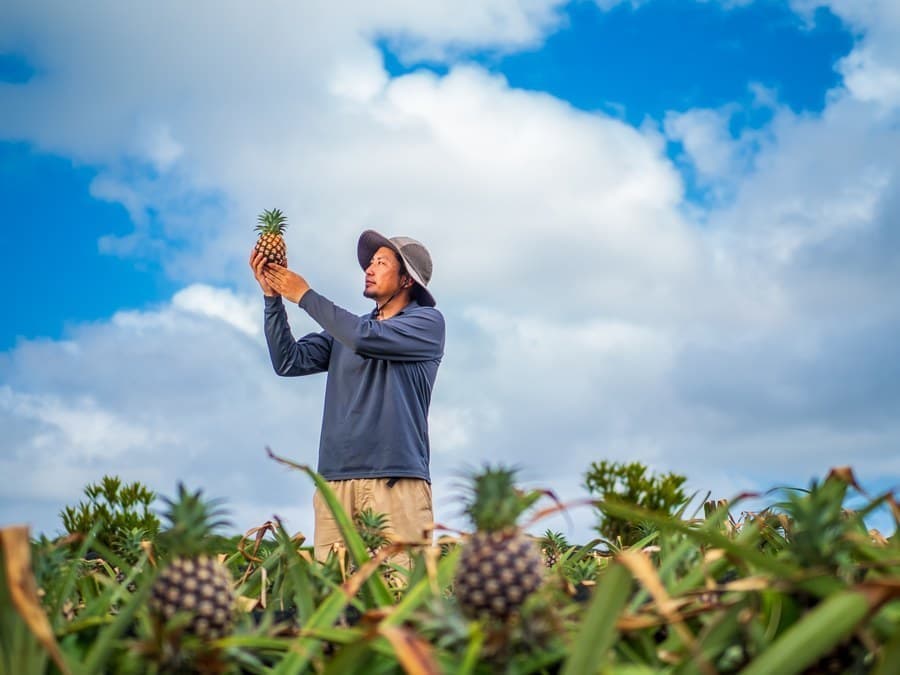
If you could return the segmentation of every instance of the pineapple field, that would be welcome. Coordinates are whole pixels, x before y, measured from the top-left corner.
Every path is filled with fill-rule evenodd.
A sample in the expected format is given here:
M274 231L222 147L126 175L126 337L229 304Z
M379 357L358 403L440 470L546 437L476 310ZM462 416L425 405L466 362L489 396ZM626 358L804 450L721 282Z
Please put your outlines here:
M277 517L239 534L227 531L226 504L180 484L157 518L153 491L109 476L85 489L86 501L61 513L67 536L34 538L25 526L0 528L0 675L134 673L439 673L688 674L900 673L900 508L892 494L866 495L849 469L836 469L802 489L779 489L763 495L766 504L750 512L748 496L728 501L684 493L680 475L655 476L640 464L593 463L584 478L590 498L576 504L560 504L551 491L519 488L515 469L488 465L472 472L458 500L471 525L464 533L436 527L434 547L411 546L385 537L385 514L363 512L353 519L343 512L322 478L311 469L272 455L318 487L341 528L346 546L322 562L315 561L304 534L288 532ZM574 544L561 532L541 531L541 520L556 513L594 520L597 538ZM868 528L864 519L875 512L887 513L895 532L889 536ZM394 563L398 555L412 560L410 568Z

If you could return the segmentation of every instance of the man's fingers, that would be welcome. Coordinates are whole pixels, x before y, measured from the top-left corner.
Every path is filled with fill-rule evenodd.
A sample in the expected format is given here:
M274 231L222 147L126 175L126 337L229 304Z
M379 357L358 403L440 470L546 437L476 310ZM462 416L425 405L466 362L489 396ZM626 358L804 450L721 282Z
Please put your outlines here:
M260 276L262 273L266 263L266 258L261 254L254 252L250 260L250 264L254 271L257 276Z
M259 254L254 263L254 269L258 276L261 276L267 269L267 261L265 255Z

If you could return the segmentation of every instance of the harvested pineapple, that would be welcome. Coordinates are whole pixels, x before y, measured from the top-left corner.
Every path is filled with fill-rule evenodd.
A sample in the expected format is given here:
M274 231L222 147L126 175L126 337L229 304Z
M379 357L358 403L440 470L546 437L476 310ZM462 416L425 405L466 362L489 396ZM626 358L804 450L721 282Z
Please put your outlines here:
M278 209L266 210L258 216L258 224L254 230L259 232L255 250L265 255L268 262L287 267L286 244L283 237L284 230L287 226L286 216Z

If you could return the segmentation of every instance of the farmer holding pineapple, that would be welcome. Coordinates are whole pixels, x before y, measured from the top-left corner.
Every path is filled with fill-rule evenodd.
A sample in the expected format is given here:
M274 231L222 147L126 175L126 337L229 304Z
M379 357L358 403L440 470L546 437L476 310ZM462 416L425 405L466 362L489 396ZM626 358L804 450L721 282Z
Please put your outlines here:
M280 376L296 376L328 372L317 469L329 483L351 518L367 509L388 515L387 537L392 540L423 543L433 520L429 466L430 452L427 418L432 389L443 352L445 332L444 320L427 288L433 270L429 252L419 241L406 237L387 237L368 229L358 239L357 258L365 274L363 295L375 302L375 309L361 317L341 308L311 288L304 278L286 267L283 241L272 246L271 233L279 239L285 223L281 212L266 211L260 218L260 237L249 263L265 296L265 332L273 367ZM315 496L315 556L321 561L343 544L339 529L318 491ZM298 304L324 329L295 340L291 332L283 300ZM408 564L407 555L394 557L395 563Z

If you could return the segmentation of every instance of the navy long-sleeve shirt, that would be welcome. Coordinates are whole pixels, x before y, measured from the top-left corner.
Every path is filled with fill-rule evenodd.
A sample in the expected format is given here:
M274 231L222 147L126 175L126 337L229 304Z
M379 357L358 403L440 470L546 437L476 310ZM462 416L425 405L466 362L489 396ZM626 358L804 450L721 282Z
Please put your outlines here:
M299 376L328 371L317 470L328 480L387 477L414 477L430 481L429 467L430 453L427 418L433 386L444 349L445 329L443 316L436 308L423 306L413 301L394 317L379 321L369 315L357 316L341 308L313 290L308 290L298 304L325 330L294 340L281 296L265 297L265 332L271 360L276 373L283 376Z

